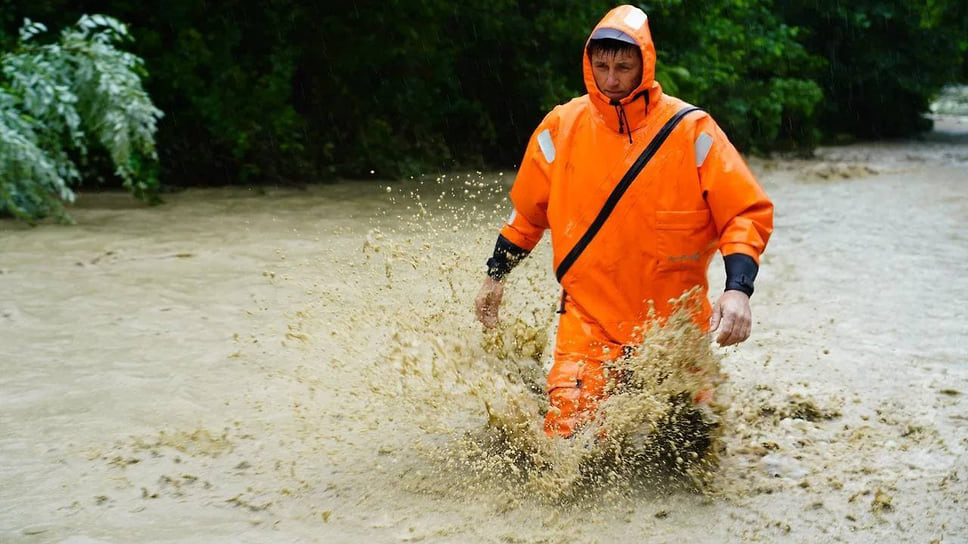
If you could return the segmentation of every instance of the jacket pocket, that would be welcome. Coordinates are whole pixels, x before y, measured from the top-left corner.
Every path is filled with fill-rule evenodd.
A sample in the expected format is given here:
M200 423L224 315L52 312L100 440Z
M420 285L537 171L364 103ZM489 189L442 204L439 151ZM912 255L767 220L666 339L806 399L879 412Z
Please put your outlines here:
M656 226L657 248L660 270L680 270L693 269L705 262L704 255L711 247L715 239L715 233L711 223L711 214L709 209L703 210L675 211L656 210Z

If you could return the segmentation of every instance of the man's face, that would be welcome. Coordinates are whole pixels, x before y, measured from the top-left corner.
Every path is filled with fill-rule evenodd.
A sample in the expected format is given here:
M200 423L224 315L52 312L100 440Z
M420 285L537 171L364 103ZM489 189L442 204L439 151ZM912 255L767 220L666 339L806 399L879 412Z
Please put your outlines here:
M640 53L636 50L630 51L621 51L611 54L596 50L591 57L591 64L595 81L599 89L610 99L619 100L627 96L641 83L642 73L642 63Z

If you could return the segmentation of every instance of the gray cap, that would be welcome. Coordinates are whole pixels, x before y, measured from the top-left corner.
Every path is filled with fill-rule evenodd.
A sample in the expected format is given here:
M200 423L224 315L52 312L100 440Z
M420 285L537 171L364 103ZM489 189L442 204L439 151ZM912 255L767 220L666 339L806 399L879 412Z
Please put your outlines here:
M629 43L630 44L638 46L638 42L631 36L617 29L611 28L600 28L594 31L590 39L592 40L603 39L614 39Z

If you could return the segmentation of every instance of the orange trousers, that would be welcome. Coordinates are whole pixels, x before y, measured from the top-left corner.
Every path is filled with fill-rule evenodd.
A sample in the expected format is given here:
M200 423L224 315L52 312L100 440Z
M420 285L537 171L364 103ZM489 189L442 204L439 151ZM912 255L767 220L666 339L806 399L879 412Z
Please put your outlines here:
M580 306L565 294L557 333L553 364L547 377L547 391L551 405L544 421L544 431L549 436L571 437L582 425L592 420L596 415L599 404L605 399L608 376L605 368L608 363L627 356L626 348L631 347L614 341L603 328ZM708 404L712 402L714 391L712 383L707 383L703 388L693 394L693 403L698 404ZM709 325L704 321L699 324L705 331Z
M611 340L605 331L578 305L566 295L562 304L563 312L560 316L554 353L554 361L547 377L547 392L549 396L550 408L544 421L544 431L549 436L571 437L576 429L593 418L599 403L605 398L606 378L604 364L623 356L623 346Z

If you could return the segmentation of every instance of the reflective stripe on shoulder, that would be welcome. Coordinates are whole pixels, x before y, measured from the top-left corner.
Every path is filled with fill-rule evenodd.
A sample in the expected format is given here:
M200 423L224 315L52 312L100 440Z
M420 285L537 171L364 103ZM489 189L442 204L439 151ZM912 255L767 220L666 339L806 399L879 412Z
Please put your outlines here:
M549 129L544 129L538 136L538 144L546 160L550 164L555 160L556 152Z
M698 168L702 166L710 150L713 143L713 139L709 134L702 132L695 141L695 147L696 167Z

